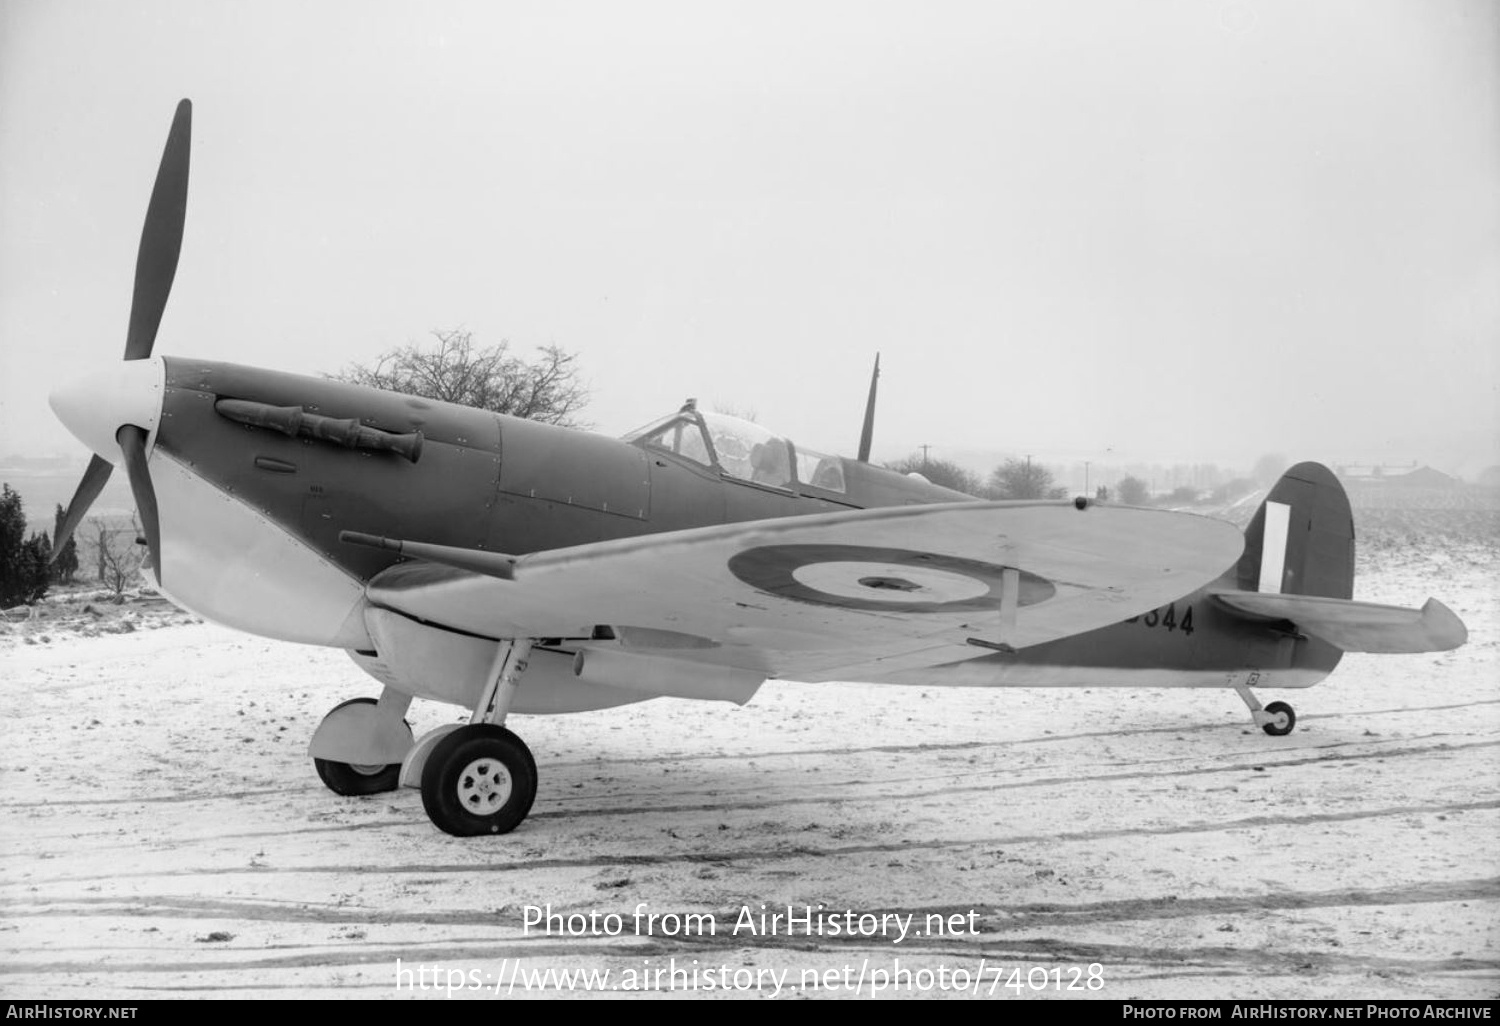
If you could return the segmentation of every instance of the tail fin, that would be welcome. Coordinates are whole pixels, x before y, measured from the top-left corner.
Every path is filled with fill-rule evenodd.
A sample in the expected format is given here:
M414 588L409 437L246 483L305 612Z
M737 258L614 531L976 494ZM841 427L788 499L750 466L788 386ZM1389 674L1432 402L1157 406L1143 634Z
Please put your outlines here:
M1352 511L1344 489L1329 468L1314 462L1304 462L1291 467L1276 483L1246 529L1245 548L1237 569L1237 586L1244 591L1350 599L1353 594L1355 548Z

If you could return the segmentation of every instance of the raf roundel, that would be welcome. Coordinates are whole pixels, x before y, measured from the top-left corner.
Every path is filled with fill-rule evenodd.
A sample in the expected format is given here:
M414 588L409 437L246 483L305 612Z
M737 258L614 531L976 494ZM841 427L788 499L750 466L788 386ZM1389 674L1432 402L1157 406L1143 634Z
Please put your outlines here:
M1004 566L934 553L902 549L831 545L760 546L740 553L729 559L729 570L741 581L764 592L811 604L869 611L916 613L947 613L1000 609ZM1025 606L1047 600L1056 592L1052 584L1039 576L1020 571L1018 605Z

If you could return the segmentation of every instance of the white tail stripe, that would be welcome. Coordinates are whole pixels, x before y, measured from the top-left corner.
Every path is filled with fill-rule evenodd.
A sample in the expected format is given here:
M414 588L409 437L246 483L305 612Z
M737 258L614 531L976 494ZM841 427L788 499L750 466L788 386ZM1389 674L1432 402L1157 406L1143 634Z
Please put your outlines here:
M1266 502L1258 592L1280 594L1284 573L1290 514L1290 505L1278 502Z

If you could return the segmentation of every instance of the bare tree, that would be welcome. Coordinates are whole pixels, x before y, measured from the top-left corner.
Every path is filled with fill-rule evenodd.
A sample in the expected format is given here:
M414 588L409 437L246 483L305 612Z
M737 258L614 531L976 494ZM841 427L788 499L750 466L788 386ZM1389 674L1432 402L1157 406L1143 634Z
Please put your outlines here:
M978 497L982 490L982 483L976 474L950 461L927 458L920 454L914 453L904 459L886 464L887 468L904 474L919 473L931 483Z
M508 341L487 347L476 346L471 331L458 329L432 331L436 343L426 346L411 344L385 352L373 365L351 364L332 378L349 382L571 427L581 426L573 415L587 403L588 391L578 378L577 356L552 345L540 347L540 357L532 363L510 354Z
M1250 475L1260 487L1269 487L1276 482L1283 472L1289 465L1288 457L1278 453L1267 453L1258 458L1255 463Z
M1145 505L1149 500L1149 494L1146 482L1134 476L1128 476L1118 481L1117 490L1120 502L1126 505L1139 506Z
M91 518L90 523L97 547L97 566L100 581L112 591L116 603L123 602L125 592L138 578L146 557L146 548L135 541L141 532L134 513L129 528L112 526L101 519Z
M995 499L1012 500L1039 499L1049 497L1056 491L1051 471L1040 464L1034 464L1029 459L1025 460L1012 458L994 469L989 480L989 489Z

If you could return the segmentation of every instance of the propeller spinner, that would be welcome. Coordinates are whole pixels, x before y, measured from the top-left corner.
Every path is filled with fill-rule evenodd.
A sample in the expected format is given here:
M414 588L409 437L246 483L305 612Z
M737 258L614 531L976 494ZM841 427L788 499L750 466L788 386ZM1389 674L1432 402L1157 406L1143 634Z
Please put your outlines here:
M150 436L160 416L164 367L150 357L178 264L185 221L191 135L191 103L186 98L179 103L168 136L145 219L135 269L134 290L122 366L104 367L52 393L49 402L66 427L95 453L67 509L53 545L54 560L62 550L105 485L116 461L124 462L158 579L161 573L160 528L155 492L147 468Z

